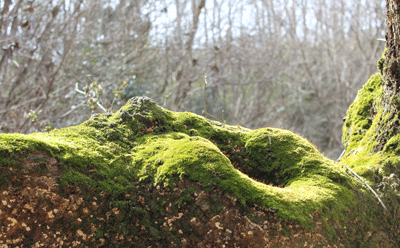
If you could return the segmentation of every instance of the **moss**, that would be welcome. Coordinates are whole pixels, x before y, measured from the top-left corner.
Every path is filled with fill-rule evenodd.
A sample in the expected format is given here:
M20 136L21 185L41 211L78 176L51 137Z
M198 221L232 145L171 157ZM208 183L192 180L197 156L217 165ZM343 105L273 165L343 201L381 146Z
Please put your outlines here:
M393 106L382 103L383 77L380 73L375 73L368 81L358 93L355 100L347 112L346 122L343 127L343 141L346 151L340 163L348 165L367 180L371 184L381 181L382 177L388 176L392 173L400 173L400 161L398 157L400 153L400 135L392 132L390 129L384 131L384 127L395 126L398 121L398 116L391 114L390 108ZM382 144L378 143L382 139L381 135L390 137L387 141ZM391 104L395 105L399 105L399 99L391 99ZM385 59L385 51L384 53L378 64L383 63Z
M184 189L181 194L179 198L174 204L175 205L179 208L184 205L192 203L194 199L193 198L192 194L194 193L194 188L187 188L189 189Z
M308 227L314 222L309 216L316 210L332 218L343 219L345 210L353 206L352 179L332 161L321 155L317 149L305 139L289 131L275 128L266 128L252 130L237 126L231 126L211 121L192 113L176 113L163 109L147 98L133 98L114 115L96 115L81 125L52 131L48 133L36 133L28 135L16 134L0 134L0 162L17 168L21 163L14 165L9 162L11 154L27 154L31 152L44 150L56 158L62 166L63 174L58 183L64 187L71 184L89 190L102 191L110 195L112 202L120 202L128 191L142 182L150 182L172 188L178 180L187 178L198 182L206 188L216 187L238 198L243 205L254 204L271 209L276 209L277 214L284 219L296 221ZM188 194L177 203L182 204L187 201ZM359 113L365 116L366 107ZM361 126L365 129L370 124L366 123ZM137 207L135 212L141 211Z
M392 226L398 226L398 217L397 211L400 200L397 190L398 181L394 184L387 183L400 174L400 135L398 128L400 124L397 112L399 108L399 99L393 96L389 98L383 91L384 78L382 74L385 69L383 67L385 63L385 51L378 63L378 68L382 72L373 75L358 93L355 100L347 112L346 122L343 127L343 142L346 150L344 155L338 165L347 165L364 178L377 192L388 209L388 211L382 211L382 207L377 204L358 204L358 211L363 212L363 215L358 215L361 224L370 230L375 230L376 233L391 233L387 230L398 229ZM358 196L364 198L362 202L377 202L371 192L364 190L360 186ZM371 247L377 246L380 238L374 239L367 244ZM366 242L360 233L359 236L354 236L354 238L360 240L360 245ZM398 239L398 234L391 234L394 240ZM367 216L374 216L373 218Z
M381 155L378 153L374 153L374 147L377 145L376 140L376 131L378 124L380 118L384 118L385 114L379 103L381 98L382 90L382 75L379 73L373 75L358 93L356 98L347 111L347 115L345 123L343 127L343 137L342 137L346 152L341 161L341 164L345 164L351 167L359 174L365 177L372 183L374 173L379 167L379 163Z
M381 73L382 75L383 73L383 71L387 69L387 67L386 69L384 65L385 63L385 55L387 51L387 49L386 47L382 55L382 57L378 60L377 64L377 68Z

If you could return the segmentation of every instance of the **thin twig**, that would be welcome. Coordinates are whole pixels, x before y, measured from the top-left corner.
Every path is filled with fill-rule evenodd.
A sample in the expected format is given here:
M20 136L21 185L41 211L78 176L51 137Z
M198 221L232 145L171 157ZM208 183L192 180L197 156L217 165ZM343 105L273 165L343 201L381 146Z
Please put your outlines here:
M226 121L225 123L224 114L224 110L222 110L222 119L223 127L225 127Z
M344 166L354 174L357 178L363 182L376 197L379 201L386 212L387 210L387 208L381 199L378 195L361 176L360 176L349 167L347 165L343 164L343 166ZM345 151L345 149L337 160L336 162L339 162L342 156L344 155Z
M206 100L206 92L207 80L207 76L205 76L205 80L203 93L204 109L204 115L207 119L207 115Z
M74 108L72 108L61 116L58 118L63 118L67 116L76 110L80 107L84 105L86 102L86 100L85 100L80 103Z
M337 162L339 162L344 154L346 150L344 149L340 156L339 157L336 161Z
M387 209L383 202L376 192L371 188L365 180L364 180L356 173L350 168L347 165L343 164L346 168L350 170L353 174L365 184L376 197L379 201L385 210L387 211Z

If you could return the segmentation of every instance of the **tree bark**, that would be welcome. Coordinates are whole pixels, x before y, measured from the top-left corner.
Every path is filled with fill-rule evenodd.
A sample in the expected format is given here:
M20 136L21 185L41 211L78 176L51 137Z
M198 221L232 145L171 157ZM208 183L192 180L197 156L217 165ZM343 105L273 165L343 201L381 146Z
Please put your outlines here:
M382 99L381 103L384 108L384 111L389 113L387 118L381 118L377 129L378 137L378 144L375 149L375 151L381 151L388 140L399 132L400 128L400 124L398 118L398 113L400 109L400 87L400 60L399 56L400 44L399 40L400 30L400 0L387 0L386 4L387 10L386 25L387 23L386 46L387 50L385 53L385 60L383 70L383 78L384 76Z

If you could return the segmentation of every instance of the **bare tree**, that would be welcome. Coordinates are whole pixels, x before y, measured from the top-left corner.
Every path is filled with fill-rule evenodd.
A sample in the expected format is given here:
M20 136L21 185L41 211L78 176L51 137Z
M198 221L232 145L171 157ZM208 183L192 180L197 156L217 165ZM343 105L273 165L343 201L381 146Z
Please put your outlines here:
M96 108L96 102L103 106L106 111L116 110L132 96L147 95L169 109L191 111L200 114L204 111L204 76L208 75L205 95L208 117L253 128L268 126L277 126L290 129L307 137L330 156L336 156L341 149L341 135L342 117L361 86L376 69L375 65L383 50L385 43L376 39L384 37L384 0L363 1L359 0L344 1L302 0L260 0L244 1L222 0L169 0L162 2L155 0L129 1L125 0L67 1L7 1L3 3L0 15L0 40L2 47L0 54L0 123L2 132L29 132L40 130L45 126L60 127L77 124L88 118L93 111L104 111ZM81 92L85 86L89 95L77 94L76 85Z
M57 3L47 2L25 2L21 0L13 4L9 1L5 2L1 17L0 36L3 44L0 62L1 81L0 86L2 94L0 101L1 108L0 113L1 124L4 131L13 131L26 132L33 131L28 123L28 119L23 118L29 108L34 112L43 111L49 113L51 108L48 103L58 99L65 89L65 85L56 84L73 44L78 29L81 2L67 5L64 0ZM50 117L45 119L50 122Z

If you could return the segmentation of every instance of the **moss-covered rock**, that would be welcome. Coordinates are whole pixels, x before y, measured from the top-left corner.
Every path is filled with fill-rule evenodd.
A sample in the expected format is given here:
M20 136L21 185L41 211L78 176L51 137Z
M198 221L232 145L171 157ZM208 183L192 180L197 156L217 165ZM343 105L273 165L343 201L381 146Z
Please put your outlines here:
M160 107L147 97L135 97L117 112L111 115L95 115L81 125L52 131L48 133L20 134L0 134L0 193L7 197L1 206L0 222L9 227L0 238L4 243L13 241L10 237L21 231L26 237L14 243L34 244L36 240L43 240L41 235L54 236L54 241L78 245L82 243L88 244L122 246L135 244L141 246L152 244L159 246L192 246L199 243L213 245L229 245L257 241L261 246L286 243L292 247L301 246L305 243L326 244L359 244L364 242L353 233L349 234L341 227L353 223L357 225L349 229L360 231L363 235L368 229L356 223L367 223L362 215L366 211L354 212L364 201L357 198L369 194L357 189L360 185L339 166L325 157L307 140L289 131L275 128L266 128L251 130L238 126L230 126L208 120L192 113L171 112ZM376 95L377 82L372 81L363 88L370 95L364 100L360 96L351 109L346 123L348 148L354 151L358 149L353 143L359 141L356 135L369 129L373 124L363 120ZM216 242L224 235L230 239ZM197 239L189 233L193 233L204 238ZM353 152L347 152L346 159L350 157ZM38 197L33 192L42 192ZM348 240L338 239L346 236Z
M365 214L375 216L368 221L377 227L374 229L375 233L379 233L380 237L375 245L382 247L397 247L400 239L400 215L398 208L400 201L400 181L399 177L400 173L400 135L398 132L400 125L397 111L393 111L397 106L398 99L392 97L389 104L382 99L385 98L383 90L384 80L382 73L387 69L382 67L385 61L385 55L378 61L378 68L382 71L373 75L358 93L355 100L348 110L346 120L343 129L343 141L345 148L345 152L338 165L347 165L364 178L377 192L388 209L387 211L383 211L383 208L377 208L370 203L367 213ZM378 244L384 240L384 245ZM369 192L365 192L366 197Z

